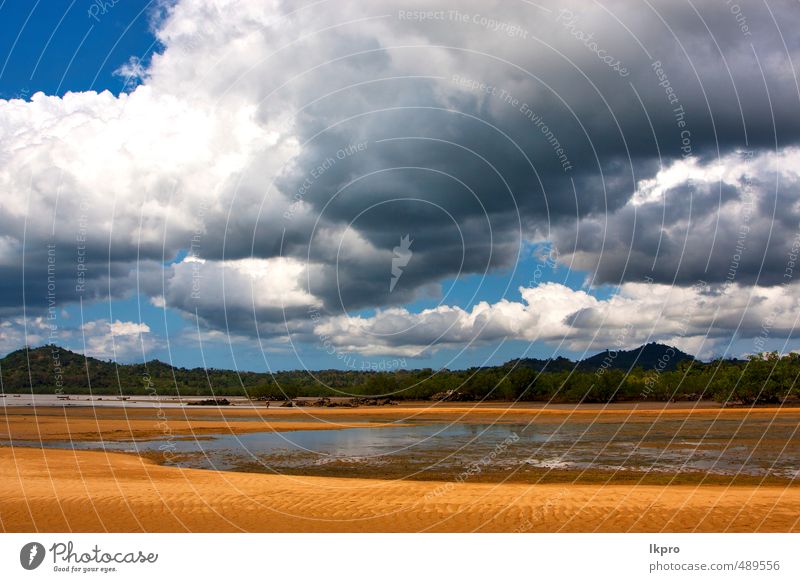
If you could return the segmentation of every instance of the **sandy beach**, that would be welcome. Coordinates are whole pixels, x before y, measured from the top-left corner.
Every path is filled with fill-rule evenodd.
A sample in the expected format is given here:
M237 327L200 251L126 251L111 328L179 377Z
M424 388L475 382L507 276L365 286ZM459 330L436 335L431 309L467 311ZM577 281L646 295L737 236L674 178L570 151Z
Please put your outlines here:
M132 454L0 446L0 530L14 531L218 532L222 531L303 532L523 532L662 532L800 532L800 488L794 485L760 485L597 483L496 483L325 477L250 473L168 467ZM0 440L148 439L167 429L174 435L375 427L403 419L496 422L534 418L556 420L574 414L587 415L594 422L623 418L628 422L645 422L659 415L731 415L746 422L751 415L781 418L788 409L690 409L677 407L666 410L599 409L557 410L532 407L399 407L317 410L292 409L200 408L144 409L72 407L8 407L0 410Z
M0 452L0 522L4 531L217 532L474 532L628 532L799 532L800 488L769 487L671 486L520 485L458 484L445 494L433 495L441 483L260 475L161 467L130 455L70 451L2 448Z

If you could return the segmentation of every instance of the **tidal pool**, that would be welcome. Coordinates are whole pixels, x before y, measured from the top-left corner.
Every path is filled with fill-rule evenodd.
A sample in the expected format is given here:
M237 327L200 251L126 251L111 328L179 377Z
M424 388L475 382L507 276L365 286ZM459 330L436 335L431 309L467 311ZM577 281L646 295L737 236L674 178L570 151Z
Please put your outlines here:
M435 423L329 430L206 435L199 437L129 441L60 441L43 443L49 447L135 452L154 458L164 464L195 468L298 474L400 478L515 479L521 475L566 472L578 479L583 473L712 475L796 479L800 474L800 418L782 416L777 420L768 418L730 419L662 419L632 422L579 422L515 424ZM13 445L43 446L16 441Z

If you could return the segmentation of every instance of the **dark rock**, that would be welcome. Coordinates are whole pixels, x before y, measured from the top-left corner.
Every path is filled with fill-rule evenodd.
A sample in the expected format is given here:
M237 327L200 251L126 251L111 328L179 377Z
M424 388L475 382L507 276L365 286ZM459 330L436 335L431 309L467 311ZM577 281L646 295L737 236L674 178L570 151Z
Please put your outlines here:
M218 399L206 399L195 402L189 404L195 405L206 406L228 406L231 404L229 400L225 398Z

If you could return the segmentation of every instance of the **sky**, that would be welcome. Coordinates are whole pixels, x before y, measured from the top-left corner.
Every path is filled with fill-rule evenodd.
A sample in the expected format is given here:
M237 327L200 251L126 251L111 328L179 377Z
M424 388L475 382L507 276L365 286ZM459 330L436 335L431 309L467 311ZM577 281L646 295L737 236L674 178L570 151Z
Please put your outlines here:
M797 334L800 239L800 89L794 65L800 55L800 12L790 0L748 5L714 1L593 2L457 1L307 2L229 0L69 1L0 0L0 354L51 342L96 357L130 363L157 358L178 365L254 370L448 368L494 365L519 357L584 357L606 349L632 348L650 341L669 343L704 359L800 349Z

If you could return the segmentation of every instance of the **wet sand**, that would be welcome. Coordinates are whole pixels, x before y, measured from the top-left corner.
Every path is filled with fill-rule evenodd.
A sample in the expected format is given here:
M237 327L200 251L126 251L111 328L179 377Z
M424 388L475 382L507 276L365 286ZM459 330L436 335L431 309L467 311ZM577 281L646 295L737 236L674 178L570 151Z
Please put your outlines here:
M26 441L101 440L112 441L145 439L165 437L188 437L212 434L242 434L256 432L281 432L299 430L323 430L385 426L386 420L377 419L373 422L366 420L331 419L326 422L310 422L299 415L276 415L264 416L267 411L258 411L251 408L223 410L215 407L209 410L186 407L165 409L112 407L94 408L89 406L73 407L48 406L44 407L14 407L0 408L0 441L19 440Z
M14 402L2 402L0 406L0 440L99 440L119 440L211 434L241 434L250 432L335 429L380 426L390 422L479 422L483 423L562 422L567 419L578 419L582 422L601 422L650 423L660 418L733 418L745 421L749 418L773 418L800 413L800 408L778 407L749 408L722 408L710 403L644 403L601 405L568 405L540 406L528 403L515 405L499 404L446 404L412 403L399 406L348 408L291 408L247 406L221 407L178 406L160 407L155 403L147 407L129 407L125 405L94 407L88 402L41 406L14 406Z
M0 446L0 529L7 531L406 531L496 531L645 532L800 531L800 488L793 484L756 485L603 483L494 483L293 476L164 467L132 454ZM391 421L512 422L559 422L576 414L592 422L651 422L663 415L694 418L698 415L743 419L753 416L779 418L798 409L728 409L676 406L633 410L631 406L566 408L440 405L434 406L402 406L343 409L168 408L0 407L0 440L52 440L143 439L166 434L187 435L378 426Z

